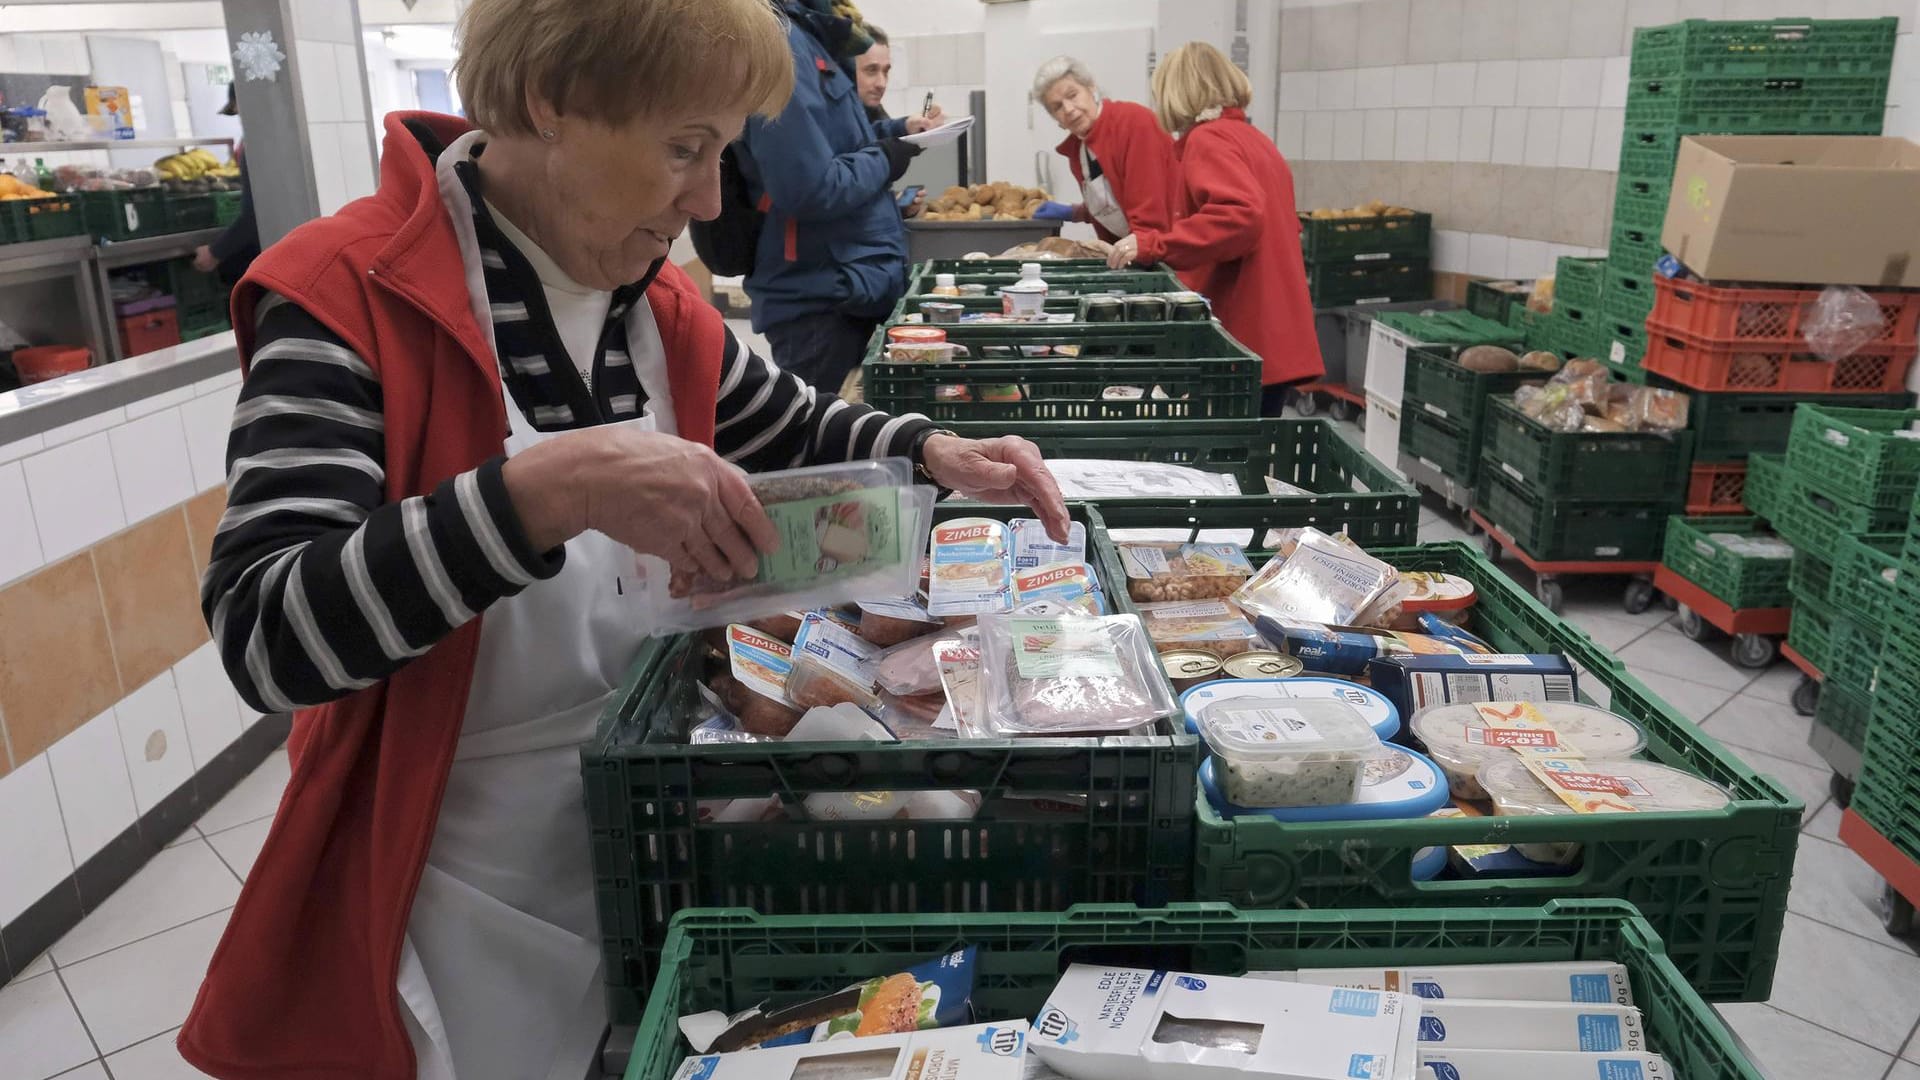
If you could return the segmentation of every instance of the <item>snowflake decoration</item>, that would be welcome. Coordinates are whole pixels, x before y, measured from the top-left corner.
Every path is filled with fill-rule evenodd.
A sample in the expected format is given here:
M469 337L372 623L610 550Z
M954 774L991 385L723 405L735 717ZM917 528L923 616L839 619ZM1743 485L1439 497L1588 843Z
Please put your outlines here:
M236 62L247 81L274 81L287 57L273 40L271 33L262 31L242 33L233 51Z

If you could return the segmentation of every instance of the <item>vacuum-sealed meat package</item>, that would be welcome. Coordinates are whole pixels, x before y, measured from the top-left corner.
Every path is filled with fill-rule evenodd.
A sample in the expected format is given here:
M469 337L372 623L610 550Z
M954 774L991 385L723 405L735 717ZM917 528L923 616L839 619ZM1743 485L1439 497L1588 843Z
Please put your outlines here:
M1175 702L1160 669L1157 655L1137 615L1095 617L1071 614L1057 616L985 616L980 619L981 657L981 705L987 725L1002 735L1126 731L1174 712Z
M663 634L751 620L784 612L906 596L916 591L919 554L924 550L935 492L931 487L913 484L912 464L902 457L764 473L748 480L779 535L779 550L758 555L758 569L751 580L717 580L695 572L669 569L662 559L642 555L654 633Z
M1310 528L1302 534L1294 551L1284 560L1272 560L1231 597L1234 604L1250 616L1354 626L1368 609L1401 579L1394 568L1339 539Z

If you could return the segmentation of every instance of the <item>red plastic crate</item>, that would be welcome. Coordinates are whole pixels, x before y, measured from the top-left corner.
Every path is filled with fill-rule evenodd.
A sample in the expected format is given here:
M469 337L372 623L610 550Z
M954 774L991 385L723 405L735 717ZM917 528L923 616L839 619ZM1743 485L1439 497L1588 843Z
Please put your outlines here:
M1749 512L1743 502L1746 483L1747 467L1745 461L1730 463L1696 464L1691 467L1686 507L1687 515L1744 514Z
M1655 274L1655 304L1648 321L1713 344L1776 345L1798 348L1805 344L1801 322L1820 293L1820 289L1719 287L1696 281L1678 281ZM1872 344L1878 347L1914 347L1920 338L1920 292L1868 291L1881 304L1885 323L1881 334Z
M177 309L172 306L120 317L117 321L124 356L131 357L182 344Z
M1708 341L1650 321L1642 368L1699 391L1877 393L1901 391L1905 386L1906 373L1915 356L1915 346L1870 346L1838 361L1826 361L1808 351L1806 344L1724 343Z

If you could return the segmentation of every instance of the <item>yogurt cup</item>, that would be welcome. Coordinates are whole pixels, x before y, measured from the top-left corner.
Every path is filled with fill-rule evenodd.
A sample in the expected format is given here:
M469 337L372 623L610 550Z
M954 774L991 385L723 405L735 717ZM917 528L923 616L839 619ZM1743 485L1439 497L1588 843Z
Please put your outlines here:
M1000 290L1003 314L1013 318L1036 321L1045 317L1044 303L1048 293L1047 285L1043 281L1023 280L1004 287Z
M1326 699L1305 699L1289 701L1222 701L1203 709L1200 719L1201 734L1208 744L1222 796L1233 805L1255 807L1320 807L1350 804L1358 798L1367 761L1378 752L1381 744L1360 712L1344 702Z
M1513 742L1503 737L1526 726L1523 721L1502 719L1500 714L1520 712L1527 703L1503 702L1446 705L1421 712L1410 722L1410 729L1445 772L1455 795L1475 800L1488 798L1476 775L1480 768L1494 760L1514 758ZM1595 707L1570 703L1548 702L1531 705L1554 729L1542 749L1560 744L1593 759L1627 759L1640 752L1646 744L1646 732L1635 722Z
M1381 742L1393 739L1401 731L1401 719L1398 710L1388 698L1371 688L1342 680L1309 676L1280 679L1232 679L1203 683L1184 692L1180 698L1188 732L1198 735L1200 712L1215 702L1226 700L1281 701L1312 698L1342 701L1359 711Z

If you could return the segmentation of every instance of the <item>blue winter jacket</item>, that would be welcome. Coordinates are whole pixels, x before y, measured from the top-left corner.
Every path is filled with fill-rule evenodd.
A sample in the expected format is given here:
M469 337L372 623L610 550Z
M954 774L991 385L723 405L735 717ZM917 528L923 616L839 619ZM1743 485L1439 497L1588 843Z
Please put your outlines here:
M794 2L784 4L790 23L788 34L796 72L794 96L776 119L751 118L736 149L754 200L770 202L756 252L754 271L745 280L756 331L806 315L838 310L854 317L879 318L889 314L906 289L906 239L902 218L890 188L888 161L877 139L904 134L904 120L868 121L851 74L831 55L821 39L834 40L833 20Z

